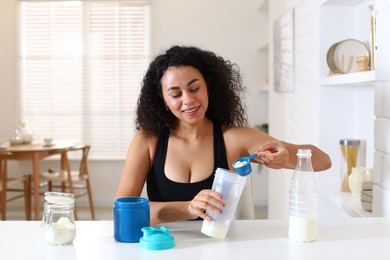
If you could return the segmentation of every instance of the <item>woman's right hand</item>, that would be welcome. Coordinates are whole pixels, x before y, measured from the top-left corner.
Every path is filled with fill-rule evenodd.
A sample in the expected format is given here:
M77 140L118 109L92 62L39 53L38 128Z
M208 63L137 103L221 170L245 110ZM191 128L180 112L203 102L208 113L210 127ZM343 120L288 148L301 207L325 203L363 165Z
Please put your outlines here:
M214 191L210 189L206 189L201 191L196 195L192 201L189 201L188 207L188 211L190 215L191 219L195 219L199 217L208 221L212 221L212 218L206 214L206 210L214 212L218 214L222 213L221 209L225 207L223 200L223 196L221 194Z
M277 140L272 140L263 144L256 152L259 156L254 159L261 163L270 168L277 169L285 168L287 164L289 159L289 155L288 150L284 147L283 143Z

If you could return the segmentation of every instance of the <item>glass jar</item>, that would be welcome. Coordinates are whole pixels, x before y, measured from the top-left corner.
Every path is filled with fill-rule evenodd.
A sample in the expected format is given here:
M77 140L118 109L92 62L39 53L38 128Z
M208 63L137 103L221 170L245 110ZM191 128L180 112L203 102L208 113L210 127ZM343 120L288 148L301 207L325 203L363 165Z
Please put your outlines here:
M362 140L356 139L342 139L341 141L340 139L341 159L341 184L340 191L346 192L350 192L350 189L348 183L348 179L352 171L352 168L354 168L358 166L358 159L361 141Z
M44 231L44 236L47 242L54 245L64 245L72 243L76 236L76 228L75 224L74 211L75 199L73 194L68 193L50 192L46 192L45 195L44 211L43 213L42 224Z

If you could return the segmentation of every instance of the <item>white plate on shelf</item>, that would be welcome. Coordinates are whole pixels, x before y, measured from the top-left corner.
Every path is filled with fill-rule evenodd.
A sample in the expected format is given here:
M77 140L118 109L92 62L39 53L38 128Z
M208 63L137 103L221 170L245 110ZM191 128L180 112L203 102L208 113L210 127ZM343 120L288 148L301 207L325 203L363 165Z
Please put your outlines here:
M327 55L326 57L328 66L332 72L336 72L337 70L337 68L334 63L333 60L334 51L337 46L339 42L332 44L331 46L328 50Z
M344 73L349 73L356 72L356 58L363 55L369 57L369 50L366 44L358 40L354 39L347 39L336 44L336 45L331 54L331 64L333 64L336 69Z

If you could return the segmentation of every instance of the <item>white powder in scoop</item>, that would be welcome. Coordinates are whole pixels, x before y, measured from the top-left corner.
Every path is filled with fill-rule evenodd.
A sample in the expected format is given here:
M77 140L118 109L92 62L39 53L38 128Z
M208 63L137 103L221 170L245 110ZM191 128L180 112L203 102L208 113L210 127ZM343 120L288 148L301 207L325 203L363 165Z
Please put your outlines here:
M76 229L74 224L70 222L70 220L66 217L61 217L57 222L53 223L47 228L45 229L44 236L47 241L51 244L60 245L68 244L72 242L75 238L76 234Z
M237 168L241 167L247 164L247 162L245 161L236 161L238 162L234 163L234 167Z

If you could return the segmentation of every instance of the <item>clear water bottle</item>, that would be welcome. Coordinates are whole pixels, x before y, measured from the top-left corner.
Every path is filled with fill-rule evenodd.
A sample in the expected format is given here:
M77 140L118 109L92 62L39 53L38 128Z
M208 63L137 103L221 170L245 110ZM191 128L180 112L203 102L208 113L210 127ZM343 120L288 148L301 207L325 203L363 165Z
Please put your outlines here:
M312 242L317 240L317 226L318 204L318 192L314 173L311 162L311 149L299 149L297 155L298 158L296 167L290 183L289 198L289 238L297 242Z

